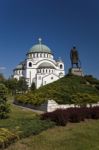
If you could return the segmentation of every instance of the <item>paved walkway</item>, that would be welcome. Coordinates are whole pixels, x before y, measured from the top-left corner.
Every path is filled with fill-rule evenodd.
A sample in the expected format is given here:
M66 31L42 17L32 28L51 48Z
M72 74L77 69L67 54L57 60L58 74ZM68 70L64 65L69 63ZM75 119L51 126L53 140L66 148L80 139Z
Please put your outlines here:
M32 108L25 107L14 104L11 104L22 109L25 111L26 110L32 111L39 114L43 114L44 112L44 111L32 109Z

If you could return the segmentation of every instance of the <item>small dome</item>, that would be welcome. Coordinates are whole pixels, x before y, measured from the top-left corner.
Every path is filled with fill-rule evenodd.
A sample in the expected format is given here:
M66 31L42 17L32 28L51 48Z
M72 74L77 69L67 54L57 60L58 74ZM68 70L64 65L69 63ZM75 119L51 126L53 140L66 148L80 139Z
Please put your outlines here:
M22 62L19 64L18 64L14 70L22 70L23 69L24 61Z
M22 69L23 66L21 65L23 64L19 65L18 64L17 69Z
M42 52L45 53L51 53L51 49L47 46L41 43L42 39L41 38L37 39L39 40L39 44L37 44L31 47L28 53Z

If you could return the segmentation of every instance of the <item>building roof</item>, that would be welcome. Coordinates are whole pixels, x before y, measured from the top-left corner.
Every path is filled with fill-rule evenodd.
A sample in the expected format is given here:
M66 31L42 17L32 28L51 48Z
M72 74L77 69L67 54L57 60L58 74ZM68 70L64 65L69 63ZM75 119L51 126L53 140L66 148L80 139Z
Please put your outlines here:
M41 64L40 64L38 68L40 69L41 68L53 68L54 70L54 66L52 64L45 62Z
M43 40L41 38L37 39L39 40L39 43L32 46L30 49L28 53L33 53L38 52L36 53L40 52L43 53L41 52L46 53L51 53L51 49L47 46L43 44L42 43L41 41Z
M14 70L22 70L24 65L24 61L23 61L19 63Z

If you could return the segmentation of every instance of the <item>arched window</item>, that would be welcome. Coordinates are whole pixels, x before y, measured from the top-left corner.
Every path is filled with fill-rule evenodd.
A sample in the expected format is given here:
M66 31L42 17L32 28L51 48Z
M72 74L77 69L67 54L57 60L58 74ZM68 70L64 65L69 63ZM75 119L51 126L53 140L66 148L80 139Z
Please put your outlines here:
M32 63L30 61L29 63L29 67L32 67Z
M60 66L60 69L64 68L63 67L62 63Z

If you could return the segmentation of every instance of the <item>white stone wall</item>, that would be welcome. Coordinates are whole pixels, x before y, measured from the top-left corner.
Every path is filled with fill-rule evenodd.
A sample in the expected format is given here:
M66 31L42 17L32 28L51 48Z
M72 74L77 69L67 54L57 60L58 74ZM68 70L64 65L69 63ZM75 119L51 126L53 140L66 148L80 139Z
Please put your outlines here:
M37 74L36 79L36 86L37 90L41 85L42 87L42 80L43 74Z
M48 74L50 75L45 75L47 76L43 77L42 82L43 80L43 85L45 85L53 82L59 79L59 77L53 74Z
M14 72L14 76L13 77L18 80L22 77L23 77L23 71L21 70L15 70Z
M72 104L68 105L70 104L60 105L53 100L48 100L47 107L46 111L49 112L55 111L57 109L65 109L73 107L75 107L75 105L73 104ZM91 106L94 107L95 106L99 106L99 103L95 103L97 104L92 104ZM87 104L87 107L90 107L90 105L91 104ZM76 108L77 107L80 107L78 106L76 104Z
M73 104L69 105L70 104L60 105L53 100L48 100L47 107L47 112L51 112L57 109L61 109L59 108L64 109L66 109L71 107L75 107Z

